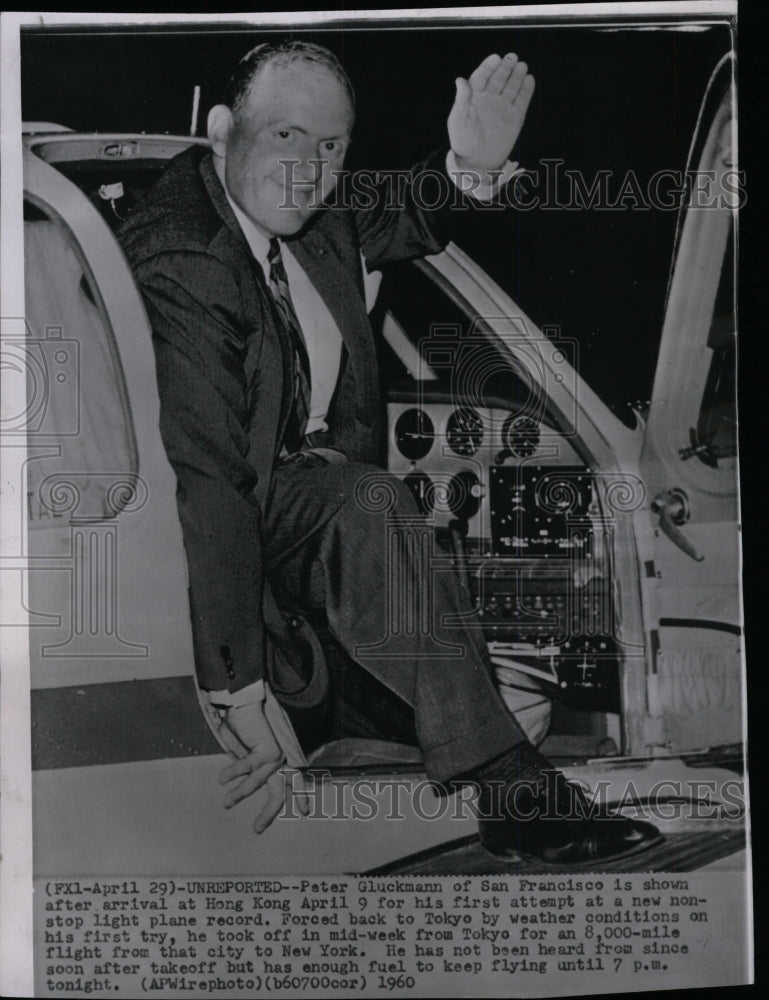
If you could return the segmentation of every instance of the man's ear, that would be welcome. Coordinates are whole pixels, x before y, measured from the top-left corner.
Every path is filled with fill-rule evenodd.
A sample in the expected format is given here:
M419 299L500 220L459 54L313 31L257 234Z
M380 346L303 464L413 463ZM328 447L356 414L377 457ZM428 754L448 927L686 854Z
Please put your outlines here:
M213 151L216 156L222 157L226 156L226 146L233 124L233 118L231 110L225 105L215 105L210 111L207 120L207 133Z

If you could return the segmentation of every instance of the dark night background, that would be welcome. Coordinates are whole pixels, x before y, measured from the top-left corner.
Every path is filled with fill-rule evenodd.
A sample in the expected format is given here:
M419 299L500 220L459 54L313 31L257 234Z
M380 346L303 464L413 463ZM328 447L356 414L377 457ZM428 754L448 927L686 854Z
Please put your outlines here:
M447 142L445 121L453 100L455 76L466 76L489 52L515 51L528 62L537 84L527 121L513 157L532 170L544 159L561 158L566 169L581 170L589 184L598 170L612 170L614 193L628 170L634 171L643 188L656 170L683 170L704 89L717 60L732 47L730 33L724 25L701 31L645 30L539 26L469 26L408 29L376 27L292 33L326 45L340 55L358 94L358 119L347 167L404 168ZM632 423L627 404L648 401L662 319L676 218L674 211L539 211L465 215L457 240L512 296L538 325L557 325L580 342L582 374L624 420ZM26 33L22 41L22 112L25 120L52 121L80 130L187 133L194 85L202 85L200 127L237 59L269 31L199 29L167 32Z

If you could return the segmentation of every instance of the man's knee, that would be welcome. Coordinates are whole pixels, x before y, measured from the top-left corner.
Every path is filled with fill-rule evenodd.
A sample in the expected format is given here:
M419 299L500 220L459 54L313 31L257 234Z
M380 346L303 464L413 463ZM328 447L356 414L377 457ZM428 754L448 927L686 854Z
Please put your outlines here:
M421 516L413 494L403 481L385 469L362 463L348 463L345 468L347 513L353 516L359 513L364 517L383 514L392 516L417 518Z

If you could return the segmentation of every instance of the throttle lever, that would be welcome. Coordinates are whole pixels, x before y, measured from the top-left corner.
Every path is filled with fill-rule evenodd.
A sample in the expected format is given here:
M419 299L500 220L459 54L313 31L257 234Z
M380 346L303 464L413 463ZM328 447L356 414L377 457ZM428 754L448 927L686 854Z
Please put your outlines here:
M659 494L651 504L651 510L659 516L659 526L672 542L694 560L699 562L704 560L704 556L693 546L678 528L690 519L690 510L686 493L677 487Z

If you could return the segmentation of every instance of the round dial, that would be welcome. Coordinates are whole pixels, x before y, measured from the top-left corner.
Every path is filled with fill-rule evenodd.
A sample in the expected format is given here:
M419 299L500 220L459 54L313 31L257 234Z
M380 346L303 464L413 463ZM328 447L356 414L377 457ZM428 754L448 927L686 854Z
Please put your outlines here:
M434 438L434 426L429 416L422 409L413 408L403 412L396 421L395 428L395 440L398 449L403 456L413 461L423 458L427 455L432 446Z
M429 476L422 472L413 472L404 477L404 483L409 489L413 495L420 513L424 515L428 515L433 511L434 503L434 494L433 483Z
M478 450L483 440L484 432L483 421L480 415L473 408L463 407L453 411L447 422L447 441L454 454L467 457L474 455Z
M463 520L468 520L478 512L484 492L481 484L475 473L469 470L463 470L451 478L449 486L449 494L447 498L447 505L455 516Z
M536 420L526 416L512 415L506 419L502 429L502 438L503 446L516 458L528 458L535 453L539 444L540 436L539 426Z

